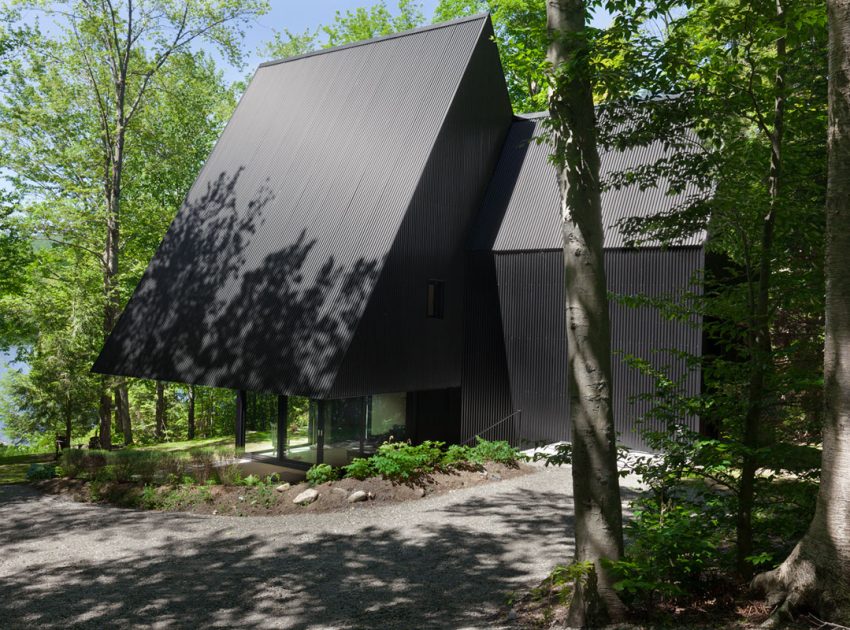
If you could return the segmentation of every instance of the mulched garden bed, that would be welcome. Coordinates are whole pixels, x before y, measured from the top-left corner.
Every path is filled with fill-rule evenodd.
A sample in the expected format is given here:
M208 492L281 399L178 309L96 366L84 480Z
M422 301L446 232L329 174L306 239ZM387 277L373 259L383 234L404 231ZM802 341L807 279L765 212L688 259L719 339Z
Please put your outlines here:
M64 495L79 501L105 503L123 507L187 512L201 514L247 516L272 516L302 513L318 513L345 510L362 509L420 499L424 497L511 478L539 471L537 467L522 463L512 466L490 462L480 470L456 469L449 472L436 472L408 483L393 482L376 476L362 481L348 478L311 486L304 482L279 490L282 484L241 485L235 486L215 485L209 486L185 485L149 487L131 483L99 482L65 479L54 479L36 482L34 486L49 494ZM310 504L300 505L292 501L310 487L318 492L318 498ZM364 491L369 499L353 503L348 500L355 491Z

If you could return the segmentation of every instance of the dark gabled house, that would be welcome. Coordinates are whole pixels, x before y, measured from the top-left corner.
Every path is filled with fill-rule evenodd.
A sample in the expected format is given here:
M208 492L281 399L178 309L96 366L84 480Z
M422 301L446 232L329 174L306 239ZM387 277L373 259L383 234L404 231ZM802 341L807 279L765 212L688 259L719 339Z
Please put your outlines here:
M314 401L306 438L287 442L286 422L279 422L272 454L276 459L341 464L388 437L464 441L476 435L527 444L568 439L565 328L558 191L545 146L531 141L539 131L538 118L513 116L489 18L483 15L261 65L176 217L94 367L97 372L238 389L237 442L244 441L245 391L278 394L283 418L288 395L307 396ZM658 295L682 291L703 265L702 237L671 248L626 248L616 226L620 217L651 214L682 200L660 188L641 191L635 187L605 192L606 262L612 292ZM613 306L613 345L616 351L650 358L652 349L672 347L699 354L700 328L664 320L654 310ZM646 404L628 402L652 385L616 359L616 422L624 443L642 446L632 426ZM661 145L603 155L604 169L620 169L653 161ZM689 389L698 390L699 374L690 375Z

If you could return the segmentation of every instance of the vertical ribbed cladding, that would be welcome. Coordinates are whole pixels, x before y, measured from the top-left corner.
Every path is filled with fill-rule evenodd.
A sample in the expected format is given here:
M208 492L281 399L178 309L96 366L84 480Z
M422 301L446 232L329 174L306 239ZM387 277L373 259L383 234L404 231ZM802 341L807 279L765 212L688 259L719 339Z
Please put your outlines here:
M613 352L623 354L614 357L615 425L621 442L631 447L642 449L648 448L637 431L644 430L664 430L664 424L657 421L647 422L641 427L636 426L636 420L644 415L652 406L652 401L641 400L631 401L635 396L654 392L654 381L626 365L621 356L628 354L647 360L657 369L662 369L673 379L684 377L684 389L689 394L700 393L701 377L699 370L688 372L686 361L672 354L670 350L698 356L702 354L702 339L701 320L697 319L687 322L662 317L657 309L647 306L635 308L622 305L614 300L610 307ZM682 299L684 292L700 291L692 282L704 266L704 250L700 247L666 249L646 248L635 250L614 249L605 251L606 272L609 291L614 294L630 296L643 295L656 298ZM699 418L691 417L684 419L694 430L698 429Z
M511 392L514 406L522 411L519 426L518 442L525 447L570 439L567 405L567 379L566 328L564 311L563 268L561 253L557 251L494 254L498 285L500 310L504 328L504 340L509 368Z
M264 66L258 70L94 367L96 371L249 390L321 396L327 393L420 184L448 112L488 18L481 16ZM481 156L493 138L477 135Z
M327 395L331 397L344 397L374 393L447 389L460 387L463 342L464 246L472 223L476 217L512 119L512 111L489 21L484 23L455 95L442 123L440 132L382 271L332 388ZM429 280L442 280L445 289L444 316L438 319L426 317L426 293Z
M495 255L500 307L513 407L522 410L522 421L516 444L569 440L567 385L567 351L562 252L557 251L499 253ZM664 318L655 308L646 306L635 308L612 302L610 307L615 426L622 444L644 450L648 447L636 431L635 421L650 409L651 401L635 401L634 397L654 392L653 382L622 361L625 354L650 360L655 367L667 367L673 378L686 374L686 362L664 351L670 349L700 355L702 337L698 321L689 324ZM644 295L656 298L679 295L690 288L690 282L703 265L703 249L697 247L676 249L605 250L606 272L609 292L623 295ZM692 394L699 393L700 377L698 370L687 375L685 390ZM692 428L697 429L697 418L689 418ZM648 424L649 428L660 429L664 427Z
M488 439L502 439L516 443L515 416L504 422L499 422L513 413L516 409L512 404L499 303L496 274L493 256L489 251L472 251L467 254L467 277L464 312L463 372L461 393L462 401L461 441L471 440L476 434Z
M525 140L545 135L540 118L532 120L521 119L514 122L486 203L507 208L492 249L496 251L538 251L555 249L561 247L559 193L554 169L548 158L552 150L548 144ZM669 183L661 178L656 186L642 190L638 184L604 190L602 194L602 212L606 248L624 247L625 243L618 227L620 221L627 217L644 217L666 212L689 203L701 193L695 186L669 195ZM671 156L671 151L661 142L655 142L646 146L630 148L626 150L609 150L601 153L601 175L604 181L614 173L627 171L654 164L657 160ZM679 245L690 246L701 244L705 237L704 233L698 231L684 239ZM515 182L514 186L505 186L505 181ZM507 173L515 173L512 179L507 179Z

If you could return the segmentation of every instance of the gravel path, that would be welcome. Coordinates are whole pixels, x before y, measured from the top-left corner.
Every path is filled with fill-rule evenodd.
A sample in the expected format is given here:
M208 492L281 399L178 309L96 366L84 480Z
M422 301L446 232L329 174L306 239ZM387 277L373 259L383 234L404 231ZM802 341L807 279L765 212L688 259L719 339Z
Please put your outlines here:
M567 533L572 529L569 468L546 468L529 475L387 507L359 507L339 513L277 517L229 517L134 511L80 503L38 493L25 486L0 486L0 628L132 627L181 628L226 627L255 628L494 628L494 615L509 593L540 581L556 563L570 557Z

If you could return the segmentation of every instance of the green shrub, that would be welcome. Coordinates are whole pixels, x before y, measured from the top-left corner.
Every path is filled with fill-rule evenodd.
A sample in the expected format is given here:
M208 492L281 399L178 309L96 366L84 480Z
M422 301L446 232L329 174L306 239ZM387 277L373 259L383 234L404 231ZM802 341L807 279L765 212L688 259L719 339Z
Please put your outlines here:
M377 453L371 458L372 466L377 473L390 480L405 481L430 473L441 463L443 456L442 448L445 443L433 441L426 441L421 444L414 446L409 443L389 442L379 446Z
M189 455L192 474L199 483L205 483L211 479L215 479L216 475L216 449L208 447L202 447L189 450Z
M51 479L57 476L56 470L56 466L52 464L32 463L29 467L25 474L27 480L32 481Z
M85 454L80 450L72 449L64 449L60 456L60 467L62 471L62 476L69 478L77 478L81 473L83 469L82 462Z
M455 466L463 464L467 464L471 462L472 454L472 448L465 445L459 445L453 444L448 447L442 459L442 464L450 466Z
M250 487L258 486L263 484L262 478L252 474L242 479L241 484Z
M351 461L351 463L343 468L345 477L363 480L375 476L376 472L373 467L371 460L366 458L356 458Z
M306 480L311 485L316 485L327 482L332 481L337 478L337 472L328 464L318 464L311 467L306 474Z
M153 451L125 449L111 452L107 456L108 465L112 470L112 477L114 481L123 482L130 482L137 481L150 484L155 478L158 470L161 453Z
M491 461L508 465L515 465L522 456L519 452L506 441L488 441L476 435L477 444L470 449L468 456L469 460L481 464Z
M683 499L660 501L656 496L647 496L635 501L633 518L626 524L627 551L623 560L610 564L616 579L615 588L620 591L625 602L631 606L649 609L655 605L659 597L670 598L689 592L698 592L702 586L701 582L707 572L716 572L723 557L721 550L723 532L720 522L728 508L722 498L706 503L693 504Z
M160 505L157 488L154 486L146 484L139 498L139 506L145 509L155 509Z
M243 478L240 467L235 463L228 463L217 466L217 475L221 484L228 486L241 485Z

